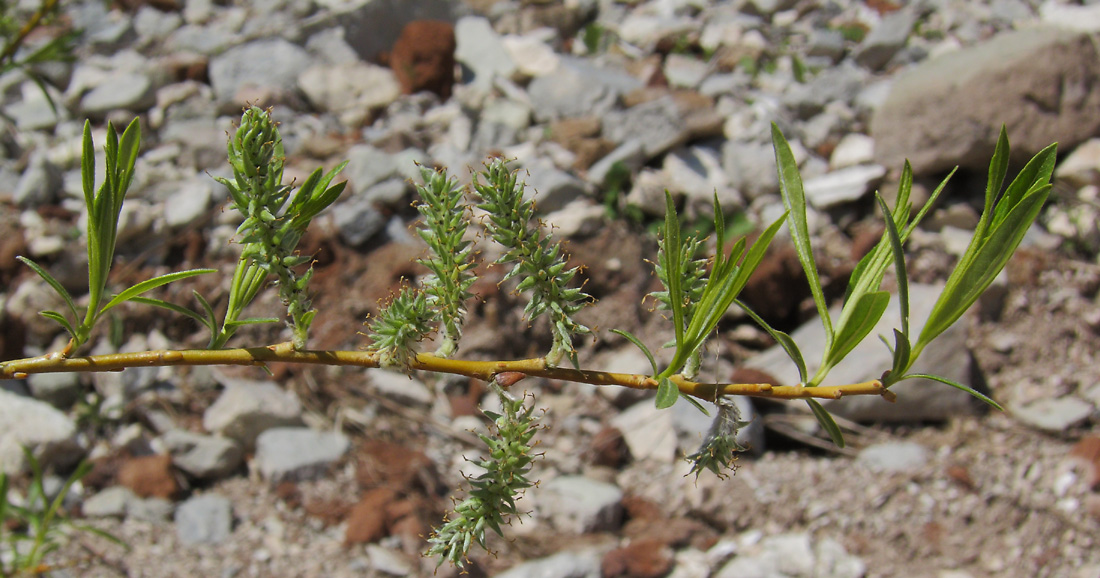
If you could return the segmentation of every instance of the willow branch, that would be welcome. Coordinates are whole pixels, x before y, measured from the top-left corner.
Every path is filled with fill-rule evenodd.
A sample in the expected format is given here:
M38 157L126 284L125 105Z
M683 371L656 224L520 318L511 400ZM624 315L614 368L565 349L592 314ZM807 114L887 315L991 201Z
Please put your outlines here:
M329 350L295 350L289 342L263 347L216 350L166 350L110 354L68 358L57 353L0 363L0 378L23 378L36 373L119 371L135 367L197 366L221 365L260 366L275 362L284 363L380 368L380 356L376 352ZM516 372L530 376L596 385L612 385L644 390L657 390L658 381L644 375L547 366L543 358L503 361L478 361L440 358L430 354L419 354L408 363L410 369L459 375L488 381L499 373ZM713 400L720 395L737 395L776 399L835 399L855 395L879 395L892 402L896 397L877 380L852 384L828 386L779 386L763 383L701 383L675 376L671 379L683 393L705 400Z

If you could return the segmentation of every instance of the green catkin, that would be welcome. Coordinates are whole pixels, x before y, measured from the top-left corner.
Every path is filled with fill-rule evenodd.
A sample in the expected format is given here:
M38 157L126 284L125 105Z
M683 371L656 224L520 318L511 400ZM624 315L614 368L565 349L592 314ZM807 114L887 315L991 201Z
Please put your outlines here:
M416 347L431 331L431 325L434 315L426 303L426 295L422 292L409 287L403 287L400 293L369 322L369 330L372 342L368 349L380 354L380 366L405 369L416 353Z
M520 278L516 292L530 291L531 297L523 313L529 320L544 314L550 318L554 342L545 359L548 365L557 366L565 356L575 360L574 336L591 333L590 329L574 320L574 316L592 299L580 289L568 287L580 268L566 268L566 258L559 243L552 242L552 235L543 236L535 215L534 201L524 199L525 184L518 181L516 173L509 170L503 160L495 159L475 179L474 190L482 202L476 206L488 213L486 228L493 240L507 250L495 263L514 265L504 279Z
M751 422L741 421L740 411L732 400L720 398L716 402L718 412L698 450L685 458L693 465L688 475L694 473L697 479L704 469L709 470L720 477L725 476L725 470L736 470L735 463L738 453L746 451L750 448L741 445L736 441L737 433Z
M464 567L469 549L475 544L487 549L486 530L490 529L503 536L501 526L508 524L511 516L518 515L516 500L519 493L534 484L527 478L534 458L532 440L538 428L532 407L526 407L523 398L514 398L494 379L489 385L497 394L502 406L502 413L484 412L493 421L494 437L483 435L479 436L489 449L489 457L473 462L486 471L476 477L469 479L470 489L468 497L457 505L441 526L429 537L429 547L424 556L439 557L439 564L448 561L460 567Z
M474 295L468 289L477 280L472 271L476 264L470 242L464 240L469 221L466 208L463 202L463 191L456 179L448 178L445 172L422 169L420 170L426 184L416 187L422 200L415 206L424 218L417 232L432 251L432 256L418 261L432 271L422 282L428 305L438 313L440 343L436 351L436 356L449 357L456 352L466 311L465 302Z

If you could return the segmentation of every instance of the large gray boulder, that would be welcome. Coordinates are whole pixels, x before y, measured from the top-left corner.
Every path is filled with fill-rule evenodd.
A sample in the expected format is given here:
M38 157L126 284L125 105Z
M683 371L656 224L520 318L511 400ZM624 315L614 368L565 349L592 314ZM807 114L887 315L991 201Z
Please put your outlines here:
M1056 140L1066 151L1100 132L1100 57L1095 43L1086 34L1053 27L1037 27L1003 33L983 43L932 59L897 77L886 100L873 116L871 127L879 162L888 167L900 167L907 157L917 173L926 174L946 170L956 165L985 171L1003 123L1008 128L1015 160L1024 160Z

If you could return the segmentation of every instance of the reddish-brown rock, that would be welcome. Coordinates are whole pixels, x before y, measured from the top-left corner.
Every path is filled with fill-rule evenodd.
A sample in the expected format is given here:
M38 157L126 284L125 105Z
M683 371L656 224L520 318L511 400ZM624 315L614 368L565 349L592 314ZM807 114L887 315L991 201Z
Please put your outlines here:
M701 521L685 518L674 518L670 519L633 519L624 524L621 532L623 536L639 542L645 541L657 543L675 548L681 548L689 546L702 550L707 550L717 542L718 534L715 530Z
M327 500L311 500L305 503L304 508L306 514L322 521L326 526L330 526L338 524L348 515L351 509L351 505L339 499L329 499Z
M172 457L167 455L155 455L130 458L121 464L118 470L117 479L119 484L128 488L142 498L155 497L171 500L178 496L181 489L175 472L172 467Z
M657 503L644 497L636 495L626 495L621 502L625 516L629 520L647 520L652 521L664 519L664 514Z
M128 457L124 455L113 454L100 457L91 460L92 468L90 472L81 479L82 484L89 493L95 493L109 487L117 484L117 480L119 469L122 464Z
M416 554L421 552L426 539L430 534L432 530L431 526L420 519L416 516L407 516L396 521L391 525L390 534L399 538L401 542L401 546L404 551L410 554Z
M1089 436L1083 438L1076 443L1069 453L1069 460L1078 466L1084 475L1085 484L1094 489L1100 484L1100 437L1094 436Z
M375 542L388 534L387 523L387 507L397 499L397 493L387 488L376 488L365 493L359 502L351 510L347 517L347 524L345 536L345 545L369 543Z
M274 490L275 495L285 503L290 509L295 509L301 506L303 498L297 484L293 482L285 481L277 485Z
M601 571L604 578L626 577L639 578L658 578L666 575L671 571L673 564L673 553L671 549L659 542L648 540L640 540L623 547L608 552L602 560Z
M396 42L390 55L390 65L404 93L411 94L423 91L433 92L445 100L451 96L454 81L455 53L456 44L453 25L448 22L432 20L417 20L407 24Z

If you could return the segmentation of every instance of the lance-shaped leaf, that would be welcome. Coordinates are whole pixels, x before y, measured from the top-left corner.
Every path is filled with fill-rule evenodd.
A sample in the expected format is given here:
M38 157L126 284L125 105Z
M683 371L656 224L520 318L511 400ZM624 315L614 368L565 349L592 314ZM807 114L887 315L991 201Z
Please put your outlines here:
M829 412L817 401L813 399L807 399L807 403L811 409L818 422L829 435L834 444L838 447L842 448L846 447L842 432Z
M826 355L826 360L835 363L842 359L868 335L881 318L889 303L890 297L889 291L878 291L861 295L851 307L851 313L838 328L835 338Z
M61 283L43 268L30 259L22 256L15 257L30 268L52 287L55 291L65 302L73 316L74 320L79 320L80 315L76 305L71 295Z
M216 269L194 269L166 274L159 276L140 282L118 294L105 305L99 312L98 316L100 316L110 309L127 301L130 301L146 292L169 283L179 280L203 274L216 272Z
M834 333L825 298L812 250L807 219L806 202L802 181L796 161L788 143L777 125L772 123L772 136L782 198L789 215L790 234L802 267L806 274L813 298L825 330L827 345L832 343Z

